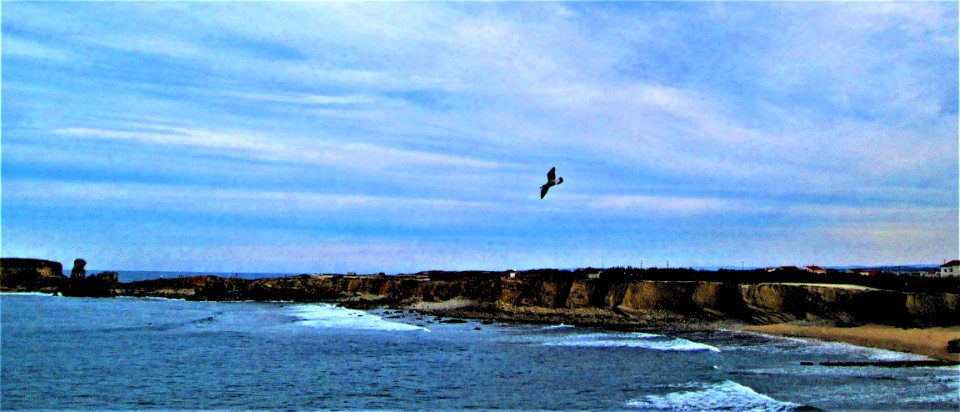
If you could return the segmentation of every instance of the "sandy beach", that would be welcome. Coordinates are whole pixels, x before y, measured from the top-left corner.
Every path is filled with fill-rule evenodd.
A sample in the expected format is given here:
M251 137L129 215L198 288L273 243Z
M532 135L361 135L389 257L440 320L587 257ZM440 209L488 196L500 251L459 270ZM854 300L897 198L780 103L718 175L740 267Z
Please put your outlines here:
M783 323L779 324L743 326L742 330L782 336L801 337L843 342L858 345L911 353L948 361L960 361L960 353L949 353L946 346L950 340L960 339L960 327L947 327L903 329L890 326L876 325L867 325L855 327L844 327Z

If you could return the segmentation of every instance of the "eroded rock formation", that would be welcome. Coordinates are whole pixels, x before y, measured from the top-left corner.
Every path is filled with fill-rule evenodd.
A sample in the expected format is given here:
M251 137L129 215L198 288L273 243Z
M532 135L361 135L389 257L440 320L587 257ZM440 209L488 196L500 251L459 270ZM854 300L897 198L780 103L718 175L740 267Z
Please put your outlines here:
M18 279L17 287L28 289L43 284L43 278L53 279L46 284L61 286L65 296L145 296L224 301L232 300L330 302L355 307L386 307L409 308L452 316L611 325L657 325L728 320L758 324L780 323L800 320L850 326L871 323L903 327L960 326L960 286L947 280L912 285L913 290L893 290L845 284L757 281L759 274L692 273L703 279L675 280L663 279L678 273L651 272L652 280L626 276L590 277L582 273L562 271L530 271L511 277L499 272L430 272L400 276L308 275L253 280L204 276L119 283L116 273L111 272L80 278L84 265L75 265L75 278L67 283L56 262L39 261L23 262L3 260L3 290L11 290L11 279Z
M0 261L0 290L12 292L37 291L51 293L64 284L67 279L63 274L62 263L38 259L3 258Z
M434 280L405 276L301 276L296 277L248 280L232 278L203 277L149 281L123 285L121 293L138 296L163 296L202 300L313 301L334 302L356 307L378 306L432 308L427 310L452 315L536 321L563 321L584 323L655 324L733 320L756 324L766 324L802 320L850 326L871 323L908 327L947 326L960 324L960 295L953 293L908 293L845 285L825 285L790 283L764 283L742 284L733 282L693 281L614 281L599 279L575 279L565 275L554 279L544 277L510 279L492 276ZM456 305L441 305L449 301L457 301Z

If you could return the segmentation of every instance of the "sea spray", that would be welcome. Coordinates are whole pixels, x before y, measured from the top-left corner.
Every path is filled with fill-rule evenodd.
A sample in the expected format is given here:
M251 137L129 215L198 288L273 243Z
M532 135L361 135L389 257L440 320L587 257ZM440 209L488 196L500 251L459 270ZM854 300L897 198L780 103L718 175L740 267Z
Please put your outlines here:
M331 304L318 303L314 304L298 304L289 306L291 314L297 318L302 325L319 328L340 329L369 330L396 331L423 331L430 332L428 328L384 319L374 314L358 310L342 308Z
M757 392L749 387L730 380L716 383L692 383L682 390L659 395L648 395L641 399L628 402L625 406L645 410L672 411L705 410L767 411L788 411L798 409L801 405L777 400L771 397Z

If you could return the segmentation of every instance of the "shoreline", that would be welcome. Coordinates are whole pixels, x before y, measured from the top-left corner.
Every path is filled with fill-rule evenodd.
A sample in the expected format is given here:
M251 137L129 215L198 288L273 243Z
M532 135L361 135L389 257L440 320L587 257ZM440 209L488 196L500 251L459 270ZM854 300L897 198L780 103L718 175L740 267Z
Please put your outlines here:
M892 326L871 324L849 327L810 323L806 321L760 325L756 325L734 320L704 320L684 322L665 320L642 322L613 320L614 314L601 311L589 310L593 316L579 317L547 310L522 310L515 312L482 313L468 306L454 305L446 308L441 304L429 308L397 307L406 310L411 309L431 315L460 318L466 318L538 324L547 324L561 322L570 325L596 327L609 330L624 330L658 328L692 330L731 330L758 333L772 336L791 337L844 343L862 347L881 349L926 357L941 362L913 361L877 361L868 363L877 366L914 364L918 365L927 364L949 366L960 364L960 353L951 353L947 351L949 340L960 340L960 326L911 328L905 329Z
M764 325L744 325L737 328L739 330L786 337L809 338L852 344L858 346L876 348L925 356L933 359L950 362L960 362L960 353L951 353L947 351L948 341L960 339L960 326L903 329L891 326L871 324L851 327L796 323L781 323Z
M647 323L619 322L612 319L615 315L606 311L590 308L577 313L583 317L573 316L567 311L560 311L528 308L514 312L481 310L466 298L442 302L421 302L411 305L358 305L354 302L345 301L335 302L320 302L342 307L369 311L379 309L412 310L426 315L536 324L544 324L560 322L570 325L580 325L612 330L655 327L709 330L735 330L777 336L802 338L845 343L858 346L882 349L918 355L949 363L960 363L960 353L947 352L948 341L960 339L960 326L913 328L905 329L892 326L871 324L851 327L842 327L826 324L819 324L802 321L798 322L757 325L728 320L722 321L678 322L663 321ZM15 292L3 291L0 295L41 296L55 297L48 293L40 292ZM140 296L123 296L135 299L160 299L185 300L181 298Z

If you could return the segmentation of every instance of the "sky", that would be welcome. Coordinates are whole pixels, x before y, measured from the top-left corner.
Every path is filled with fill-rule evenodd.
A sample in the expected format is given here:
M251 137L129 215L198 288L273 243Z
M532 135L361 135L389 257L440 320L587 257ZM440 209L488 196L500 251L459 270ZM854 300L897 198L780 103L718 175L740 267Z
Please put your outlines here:
M98 269L294 273L409 273L422 270L488 270L630 266L641 267L934 264L958 257L958 4L954 2L522 2L308 3L202 2L2 2L2 136L0 142L0 251L4 257L38 257L70 264L79 257ZM552 166L565 181L540 200L539 190Z

